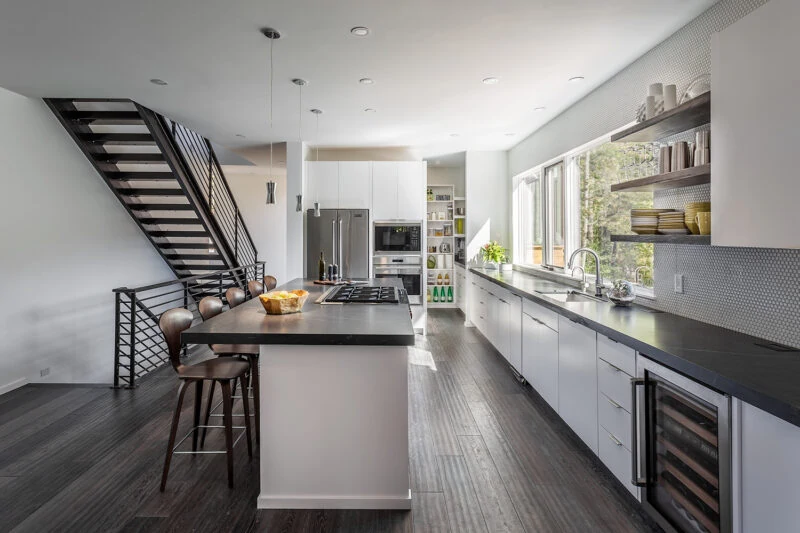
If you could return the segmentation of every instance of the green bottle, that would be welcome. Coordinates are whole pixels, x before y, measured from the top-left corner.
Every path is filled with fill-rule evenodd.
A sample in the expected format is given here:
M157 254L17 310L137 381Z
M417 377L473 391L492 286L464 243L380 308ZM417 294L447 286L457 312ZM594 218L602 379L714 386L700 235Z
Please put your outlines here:
M454 300L453 290L452 286L448 286L447 297L447 302L448 302L452 303Z
M433 301L434 303L438 303L439 301L439 294L438 287L434 286L433 293Z
M326 277L326 264L324 258L324 253L322 250L320 253L320 259L318 265L318 281L325 281Z

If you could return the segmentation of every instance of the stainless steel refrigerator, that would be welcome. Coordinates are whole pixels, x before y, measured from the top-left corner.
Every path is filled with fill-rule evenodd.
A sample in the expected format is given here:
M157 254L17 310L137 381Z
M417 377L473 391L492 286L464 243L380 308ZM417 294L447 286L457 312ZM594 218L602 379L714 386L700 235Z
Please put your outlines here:
M314 217L312 208L307 213L306 255L307 261L307 277L317 278L320 252L324 253L326 264L335 263L339 265L340 278L369 278L369 211L365 209L321 209L321 217Z

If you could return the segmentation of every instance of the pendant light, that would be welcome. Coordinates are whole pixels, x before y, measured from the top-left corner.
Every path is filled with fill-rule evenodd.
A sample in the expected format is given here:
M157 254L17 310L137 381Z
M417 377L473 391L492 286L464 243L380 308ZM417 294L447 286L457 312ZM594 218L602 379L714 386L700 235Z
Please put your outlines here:
M272 136L273 122L273 90L274 86L273 81L273 49L274 41L280 38L280 34L277 30L270 28L262 28L261 33L270 40L270 61L269 82L270 86L269 103L269 115L270 137ZM266 184L267 193L266 198L266 205L272 205L276 203L275 191L276 187L276 183L272 180L273 174L273 142L270 138L270 166L268 180Z
M319 160L319 141L320 143L319 134L319 117L323 112L322 110L315 108L310 110L316 117L316 145L315 149L316 153L316 162L320 161ZM319 202L315 198L313 215L315 217L320 217L321 215L320 206Z
M298 125L298 139L302 147L302 111L303 107L302 100L302 88L309 83L305 80L300 78L292 79L292 83L298 86L299 94L299 102ZM302 203L302 195L297 195L297 201L296 212L302 212L303 208Z

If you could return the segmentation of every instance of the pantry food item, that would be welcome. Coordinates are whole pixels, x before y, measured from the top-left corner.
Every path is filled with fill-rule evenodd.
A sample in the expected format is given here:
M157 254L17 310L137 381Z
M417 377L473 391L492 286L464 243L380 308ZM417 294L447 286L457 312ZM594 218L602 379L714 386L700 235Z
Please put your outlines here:
M259 299L267 314L276 315L296 313L302 311L302 308L309 295L308 291L299 289L290 291L273 291L259 296Z

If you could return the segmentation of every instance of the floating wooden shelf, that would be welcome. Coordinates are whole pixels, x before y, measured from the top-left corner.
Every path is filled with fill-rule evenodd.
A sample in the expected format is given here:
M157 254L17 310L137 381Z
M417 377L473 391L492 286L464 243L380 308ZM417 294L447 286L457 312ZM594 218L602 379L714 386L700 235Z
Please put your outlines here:
M637 124L612 136L611 142L651 142L683 132L687 131L710 122L711 100L711 93L707 92L653 118Z
M710 183L711 179L711 173L710 164L708 164L663 174L650 176L611 185L611 192L630 192L653 191L678 188Z
M709 235L638 235L611 235L611 242L625 242L644 243L669 244L711 245L711 239Z

